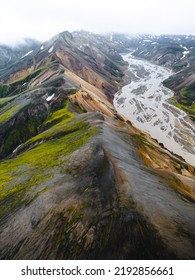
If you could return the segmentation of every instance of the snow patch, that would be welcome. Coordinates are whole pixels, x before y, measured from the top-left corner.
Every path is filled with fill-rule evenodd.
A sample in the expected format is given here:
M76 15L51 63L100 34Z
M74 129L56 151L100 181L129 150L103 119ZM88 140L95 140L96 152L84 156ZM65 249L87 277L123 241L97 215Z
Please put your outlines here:
M153 42L151 40L145 39L144 38L143 42Z
M44 48L43 44L40 48L40 50L43 50Z
M52 46L49 50L48 52L51 53L53 51L54 47Z
M185 58L188 53L190 53L190 51L184 51L183 53L183 57L182 55L181 60Z
M12 153L14 153L23 145L21 144L15 149L14 149Z
M182 45L179 46L181 47L187 51L188 49L188 48Z
M21 59L27 56L34 51L32 50L30 50L30 51L21 57Z
M46 101L51 101L53 98L55 94L53 93L52 95L46 98Z
M146 51L144 50L139 53L137 54L140 55Z

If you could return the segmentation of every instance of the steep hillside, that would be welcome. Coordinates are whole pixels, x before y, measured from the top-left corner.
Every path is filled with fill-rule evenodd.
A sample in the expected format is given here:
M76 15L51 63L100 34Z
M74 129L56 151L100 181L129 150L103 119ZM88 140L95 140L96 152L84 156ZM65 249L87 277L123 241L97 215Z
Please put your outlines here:
M126 65L119 54L119 44L105 37L84 32L64 32L42 44L35 50L4 71L1 77L2 85L0 89L0 218L0 259L174 259L195 259L195 223L194 219L195 209L195 169L163 148L148 135L138 130L121 116L117 115L111 101L115 92L124 84L124 72Z
M105 38L85 33L75 37L67 31L56 36L49 41L44 43L37 49L6 69L2 77L2 83L0 87L0 97L3 97L0 106L2 126L0 128L1 133L0 140L0 156L5 157L20 144L34 134L38 133L38 129L49 113L48 108L48 103L59 98L60 94L71 94L70 98L75 104L79 103L83 110L92 111L99 111L111 116L115 113L113 107L109 101L122 84L123 68L123 62L121 56L117 53L113 47L106 47L106 43L109 45ZM52 96L51 100L47 101L47 96ZM37 96L43 96L40 101ZM89 49L93 55L89 53Z
M159 36L145 35L137 38L137 44L133 43L135 51L133 53L135 56L143 58L151 61L157 64L162 65L168 67L172 69L176 72L181 70L187 67L194 65L195 61L195 36L175 35L163 35ZM131 46L131 40L133 39L129 38L129 46Z
M30 74L39 74L43 67L47 67L54 63L56 64L55 74L53 73L53 78L56 78L56 73L62 74L60 78L66 78L65 70L68 70L74 73L82 79L88 82L98 88L104 91L111 100L115 91L119 88L121 79L123 75L121 67L125 64L124 63L121 57L116 51L113 46L109 46L109 41L102 36L94 35L90 35L87 33L82 33L80 37L75 33L64 32L39 46L39 48L28 54L16 64L12 65L3 72L0 76L0 78L4 84L9 84L21 79L25 82L24 76ZM47 81L48 77L52 75L49 72L41 82ZM38 84L33 84L33 86L40 85ZM77 82L78 88L80 86ZM10 94L10 90L8 94Z

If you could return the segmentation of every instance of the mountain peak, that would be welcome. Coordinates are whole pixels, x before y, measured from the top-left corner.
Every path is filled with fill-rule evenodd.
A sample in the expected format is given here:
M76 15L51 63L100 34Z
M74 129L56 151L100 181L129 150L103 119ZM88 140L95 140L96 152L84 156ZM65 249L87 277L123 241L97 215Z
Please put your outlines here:
M62 32L58 34L51 38L48 42L51 42L52 44L56 43L60 43L58 42L65 44L69 42L69 41L73 39L73 38L72 34L68 31L63 31L65 32Z

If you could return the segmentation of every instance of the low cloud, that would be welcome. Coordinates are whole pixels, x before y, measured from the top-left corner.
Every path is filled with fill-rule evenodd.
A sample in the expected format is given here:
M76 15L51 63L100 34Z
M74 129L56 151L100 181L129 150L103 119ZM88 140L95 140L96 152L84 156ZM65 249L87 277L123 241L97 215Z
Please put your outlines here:
M109 1L102 0L94 1L85 0L75 1L53 0L44 1L36 0L29 3L23 0L9 0L1 2L0 33L0 42L13 42L24 37L31 37L42 41L48 39L56 34L65 30L73 31L82 29L99 33L115 32L132 33L176 34L195 34L194 2L190 0L186 0L183 4L177 0L161 0L157 1L147 0L131 0Z

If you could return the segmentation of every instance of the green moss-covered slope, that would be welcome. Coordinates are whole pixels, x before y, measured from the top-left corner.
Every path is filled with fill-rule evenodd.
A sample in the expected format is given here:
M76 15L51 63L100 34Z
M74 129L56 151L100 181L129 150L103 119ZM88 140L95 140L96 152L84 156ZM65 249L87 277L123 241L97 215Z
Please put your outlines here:
M55 173L55 168L59 167L64 158L64 157L78 149L86 143L92 136L96 134L97 130L86 123L84 118L77 120L74 117L73 113L68 111L68 105L67 102L65 108L51 114L47 121L53 120L52 118L56 119L58 114L62 120L57 124L32 138L23 144L24 150L19 155L15 157L0 163L0 179L1 177L0 186L0 215L3 216L7 214L11 211L29 200L27 194L32 187L36 187L39 188L45 181L50 180Z

